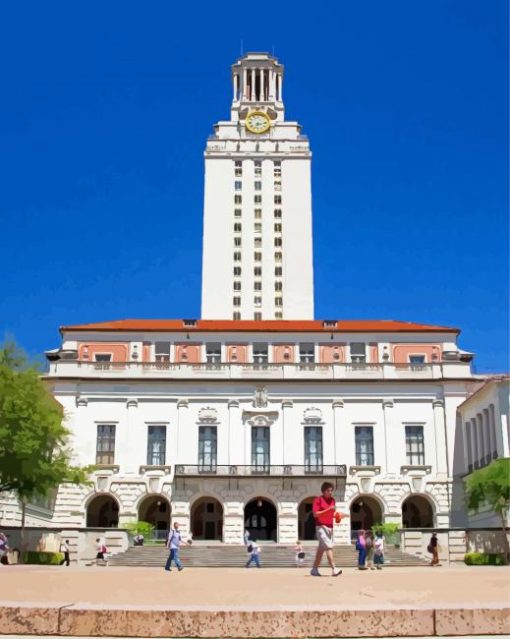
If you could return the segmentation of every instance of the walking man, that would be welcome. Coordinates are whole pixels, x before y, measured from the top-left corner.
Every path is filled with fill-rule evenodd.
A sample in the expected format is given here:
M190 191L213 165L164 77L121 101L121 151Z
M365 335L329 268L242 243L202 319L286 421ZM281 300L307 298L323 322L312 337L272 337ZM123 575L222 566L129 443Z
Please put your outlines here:
M333 555L333 525L335 518L335 501L333 497L333 484L326 481L321 486L321 495L315 498L313 503L312 512L315 519L316 531L316 537L318 541L318 546L313 567L309 573L313 576L321 576L319 568L324 552L332 571L332 576L338 576L342 574L342 570L335 567ZM340 513L337 513L336 521L339 522L341 518Z
M59 565L63 565L65 562L66 566L70 566L70 551L69 540L65 540L60 543L60 552L64 554L64 558L61 560Z
M171 571L171 564L173 560L179 571L183 571L183 567L181 564L179 556L180 547L185 545L182 540L182 534L179 529L179 523L175 522L172 530L170 531L166 545L169 550L169 555L165 567L165 571Z

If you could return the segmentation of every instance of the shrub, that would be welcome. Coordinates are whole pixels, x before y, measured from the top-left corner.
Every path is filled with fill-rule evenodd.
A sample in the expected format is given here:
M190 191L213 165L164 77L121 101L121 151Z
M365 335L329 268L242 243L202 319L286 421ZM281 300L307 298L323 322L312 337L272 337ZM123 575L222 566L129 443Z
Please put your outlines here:
M58 565L64 558L63 553L57 552L29 551L26 551L22 553L22 562L25 564L50 565Z
M125 527L131 535L135 535L140 534L146 537L150 536L155 528L156 527L148 522L142 521L136 521L134 522L130 522L125 525Z
M504 557L502 554L494 553L484 553L473 552L465 554L464 561L467 565L504 565Z
M372 531L374 535L381 531L387 543L398 544L400 540L399 537L398 532L400 528L399 524L393 523L380 523L372 525Z

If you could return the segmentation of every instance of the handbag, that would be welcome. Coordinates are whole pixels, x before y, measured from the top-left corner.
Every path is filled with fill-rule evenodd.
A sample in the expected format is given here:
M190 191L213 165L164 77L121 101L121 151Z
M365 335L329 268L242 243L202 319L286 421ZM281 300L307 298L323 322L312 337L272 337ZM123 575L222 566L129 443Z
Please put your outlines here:
M304 559L305 557L305 552L303 551L298 552L298 555L297 555L299 559Z
M427 547L427 552L432 553L433 553L433 548L431 544L430 543Z

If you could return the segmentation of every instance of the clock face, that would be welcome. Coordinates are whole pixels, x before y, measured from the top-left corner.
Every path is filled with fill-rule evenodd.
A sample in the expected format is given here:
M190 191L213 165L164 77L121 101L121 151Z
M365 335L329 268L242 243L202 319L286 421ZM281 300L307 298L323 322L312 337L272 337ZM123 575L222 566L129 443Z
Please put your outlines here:
M246 120L246 128L253 133L257 133L258 134L266 132L270 127L271 122L267 114L261 111L253 111L247 115Z

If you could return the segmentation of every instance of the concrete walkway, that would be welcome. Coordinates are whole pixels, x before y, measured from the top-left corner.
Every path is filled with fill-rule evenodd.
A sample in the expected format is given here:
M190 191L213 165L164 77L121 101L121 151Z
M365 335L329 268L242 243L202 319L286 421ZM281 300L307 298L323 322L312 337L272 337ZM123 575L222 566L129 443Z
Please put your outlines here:
M348 568L341 577L332 578L324 568L322 578L313 578L304 569L224 569L188 568L181 572L149 568L1 566L0 584L4 601L0 603L0 633L94 636L159 637L301 637L418 636L491 634L510 635L510 571L500 567L416 568L362 572Z

